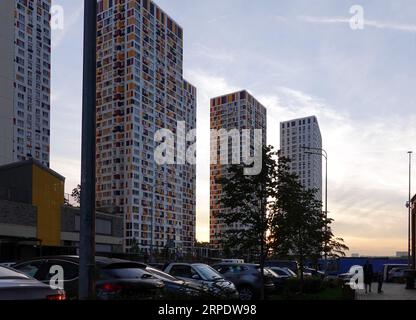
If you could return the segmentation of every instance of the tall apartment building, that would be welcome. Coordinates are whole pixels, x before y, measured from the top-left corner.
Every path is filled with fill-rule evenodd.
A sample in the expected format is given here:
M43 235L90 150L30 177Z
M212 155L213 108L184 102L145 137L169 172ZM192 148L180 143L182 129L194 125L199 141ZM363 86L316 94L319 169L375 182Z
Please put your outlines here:
M267 109L245 90L211 99L210 114L211 129L219 130L224 129L228 131L235 129L241 130L246 129L252 129L254 134L254 129L262 129L262 143L266 146L267 120ZM217 182L217 178L229 176L228 171L230 165L224 165L219 161L210 165L210 240L211 248L215 250L220 250L224 234L228 230L244 229L244 226L238 223L231 225L227 225L222 219L218 217L218 213L225 213L228 209L223 207L221 203L222 187ZM232 163L231 153L234 148L228 148L229 163ZM217 142L217 154L219 154L221 145ZM254 147L253 136L252 138L251 147ZM240 154L242 155L241 149L242 143L240 145ZM231 145L231 138L229 142Z
M33 158L41 162L44 166L49 166L50 140L50 89L51 67L51 41L50 12L51 0L2 0L0 11L0 131L0 165Z
M187 164L175 165L158 165L154 159L154 152L159 143L155 143L154 136L159 129L168 129L176 134L178 121L185 121L186 131L196 128L196 88L183 79L183 29L159 7L149 0L99 0L97 22L97 136L96 173L97 179L96 192L97 208L116 214L123 215L125 220L124 237L124 247L126 251L154 251L168 248L179 253L189 252L194 247L196 218L195 209L195 167Z
M318 200L322 200L322 156L309 153L312 152L321 152L307 150L301 147L317 148L322 149L322 139L318 121L314 115L310 117L303 118L282 122L280 125L280 149L281 155L290 159L291 161L289 165L291 172L297 174L301 183L305 188L310 189L314 188L319 190L317 196Z

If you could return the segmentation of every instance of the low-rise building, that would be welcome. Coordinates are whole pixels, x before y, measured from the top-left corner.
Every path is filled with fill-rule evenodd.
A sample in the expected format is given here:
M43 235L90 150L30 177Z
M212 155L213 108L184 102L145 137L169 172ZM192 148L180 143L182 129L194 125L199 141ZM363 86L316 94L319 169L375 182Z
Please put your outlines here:
M64 186L65 178L35 160L27 160L3 166L0 166L0 261L12 261L42 255L65 254L77 254L79 245L80 215L80 208L64 205ZM123 253L123 217L96 212L96 253Z

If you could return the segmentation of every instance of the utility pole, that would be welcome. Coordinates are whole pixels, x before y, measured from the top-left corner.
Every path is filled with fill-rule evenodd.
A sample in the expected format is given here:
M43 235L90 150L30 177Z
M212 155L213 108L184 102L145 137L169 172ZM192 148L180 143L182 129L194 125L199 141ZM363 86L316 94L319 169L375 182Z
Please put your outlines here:
M412 227L411 226L412 231L411 234L411 238L412 246L411 244L412 256L412 269L415 276L416 268L416 209L412 207L411 216L411 221Z
M84 27L83 80L82 124L82 145L81 178L81 205L79 253L80 257L79 282L79 298L83 300L92 299L95 297L95 192L95 160L96 152L95 148L96 130L96 32L97 0L84 0Z
M409 269L411 265L411 217L412 213L411 204L411 185L412 165L412 151L408 151L409 159L409 176L408 205L408 265Z
M325 217L327 220L328 216L328 155L327 151L322 148L318 148L310 147L303 146L302 149L311 150L314 152L308 151L304 153L306 154L313 155L317 155L323 157L325 160L325 201L324 205ZM324 256L325 266L324 270L326 271L328 262L327 259L328 259L326 250L325 249ZM328 230L328 226L326 225L325 230L327 231Z
M407 205L408 211L408 267L406 279L406 289L412 290L415 289L415 278L416 274L415 265L415 228L416 230L415 221L415 216L413 210L411 193L412 171L412 157L413 151L408 151L409 159L409 197Z

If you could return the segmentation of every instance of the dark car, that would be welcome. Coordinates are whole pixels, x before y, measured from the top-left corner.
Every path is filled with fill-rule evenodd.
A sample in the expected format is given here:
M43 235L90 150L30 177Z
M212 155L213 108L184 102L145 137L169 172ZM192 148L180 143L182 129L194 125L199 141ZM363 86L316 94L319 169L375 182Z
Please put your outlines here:
M157 299L163 297L164 283L145 270L146 265L139 263L116 259L112 259L103 257L96 257L96 295L98 299L106 300ZM44 257L20 262L13 266L13 267L30 276L44 283L48 284L53 276L53 270L58 266L62 267L64 280L63 285L69 299L78 299L79 267L79 256L57 256L55 257Z
M239 293L240 300L251 300L259 298L261 293L260 266L256 264L241 263L237 264L233 263L221 263L213 265L213 268L219 272L224 278L234 283ZM275 289L274 280L275 282L275 276L266 267L264 270L265 293L272 293Z
M0 266L0 300L65 300L66 296L64 291L57 288L53 288L38 281L20 272L4 266Z
M206 264L196 263L191 264L185 263L170 263L165 267L164 271L169 274L180 279L197 283L207 290L211 298L216 299L238 299L238 293L235 286L232 282L227 280L215 270Z
M283 278L289 279L290 278L297 278L296 272L295 274L291 269L282 267L269 267L270 269L278 275Z
M265 264L266 267L273 267L288 268L294 272L296 274L298 274L299 268L297 261L287 260L269 260L271 261L266 261Z
M397 267L391 269L388 274L388 278L390 282L399 283L405 283L406 281L406 272L407 268L405 267Z
M323 279L325 278L325 273L316 269L307 267L304 267L304 276L309 277L313 277Z
M176 300L207 299L212 298L207 288L193 281L188 280L186 281L175 277L151 266L147 266L145 270L150 273L154 276L162 281L165 285L165 289L164 298L171 300Z

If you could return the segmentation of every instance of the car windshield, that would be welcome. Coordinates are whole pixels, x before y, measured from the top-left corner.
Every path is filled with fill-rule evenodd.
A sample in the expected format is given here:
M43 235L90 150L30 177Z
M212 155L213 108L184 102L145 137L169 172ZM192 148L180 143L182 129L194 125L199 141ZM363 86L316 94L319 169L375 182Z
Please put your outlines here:
M212 281L223 279L223 277L216 271L212 268L210 266L201 264L202 265L195 265L193 266L199 273L202 276L203 280Z
M263 274L266 276L276 275L276 273L272 272L273 271L269 268L267 268L265 267L263 271ZM260 266L256 266L256 269L259 273L260 271Z
M0 280L9 279L30 279L29 277L21 273L15 271L8 268L2 267L0 267Z
M138 268L128 268L130 267L124 268L120 267L114 268L109 267L111 268L105 268L100 270L100 274L101 278L108 279L136 279L153 278L153 276L149 273L142 269Z
M266 272L266 270L274 277L279 277L279 276L276 272L271 269L267 269L269 268L265 269Z
M292 276L296 276L296 273L291 270L292 269L287 268L285 269L287 272L288 273Z
M173 281L178 282L176 281L180 281L180 280L166 273L159 270L155 269L151 267L147 267L146 270L147 271L156 277L162 280Z

